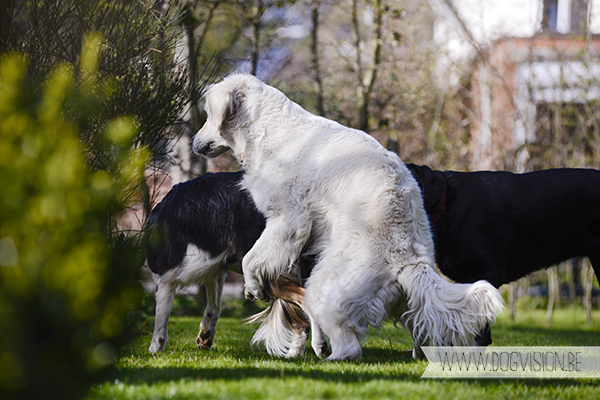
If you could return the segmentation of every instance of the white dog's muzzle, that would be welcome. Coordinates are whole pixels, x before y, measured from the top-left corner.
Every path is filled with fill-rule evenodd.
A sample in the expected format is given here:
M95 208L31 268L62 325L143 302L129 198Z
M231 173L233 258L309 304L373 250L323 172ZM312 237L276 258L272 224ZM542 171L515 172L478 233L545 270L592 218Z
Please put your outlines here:
M191 140L191 147L194 153L201 155L207 158L212 158L216 157L230 149L226 146L219 145L213 141L203 142L197 139L195 135Z

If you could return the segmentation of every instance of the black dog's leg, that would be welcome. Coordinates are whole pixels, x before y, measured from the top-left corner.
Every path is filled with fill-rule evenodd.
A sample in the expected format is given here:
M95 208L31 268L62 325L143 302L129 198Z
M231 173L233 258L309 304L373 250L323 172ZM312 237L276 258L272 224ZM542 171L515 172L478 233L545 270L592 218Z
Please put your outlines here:
M477 335L475 339L477 346L487 346L492 344L491 331L491 325L487 324L485 328L480 331Z
M591 255L588 257L592 265L592 267L599 282L600 282L600 254L593 254L595 255Z

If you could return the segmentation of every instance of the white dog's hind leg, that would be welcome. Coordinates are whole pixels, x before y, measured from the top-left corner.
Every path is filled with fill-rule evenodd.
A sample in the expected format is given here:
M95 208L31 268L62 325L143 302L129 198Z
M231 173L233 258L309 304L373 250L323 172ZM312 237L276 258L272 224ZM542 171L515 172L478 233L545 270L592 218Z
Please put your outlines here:
M222 268L223 273L213 279L209 279L205 282L207 298L207 305L199 329L199 333L196 339L197 348L199 349L209 350L213 343L216 332L216 327L221 311L221 300L224 283L227 273L227 268Z
M346 360L350 361L359 359L362 354L362 348L356 332L338 325L332 325L326 333L328 335L331 345L332 353L326 360L331 361L342 360Z
M339 360L355 360L361 357L362 353L358 331L361 329L357 326L352 329L353 323L343 316L339 314L334 305L327 302L322 299L319 293L328 293L332 289L327 287L332 281L326 283L319 280L324 277L318 276L318 272L312 275L306 290L305 305L311 322L311 326L313 333L312 342L312 346L316 354L321 357L328 352L327 342L325 339L325 334L329 339L329 343L331 347L331 354L327 359L328 361Z
M311 321L311 333L312 331L311 340L311 346L319 358L322 358L330 354L330 350L327 341L323 332L320 326L316 322L314 318L309 317Z
M155 324L153 336L149 350L151 353L155 353L159 351L163 352L168 340L168 324L170 315L172 308L175 295L175 284L166 277L162 276L158 279L156 294L155 292L156 309Z

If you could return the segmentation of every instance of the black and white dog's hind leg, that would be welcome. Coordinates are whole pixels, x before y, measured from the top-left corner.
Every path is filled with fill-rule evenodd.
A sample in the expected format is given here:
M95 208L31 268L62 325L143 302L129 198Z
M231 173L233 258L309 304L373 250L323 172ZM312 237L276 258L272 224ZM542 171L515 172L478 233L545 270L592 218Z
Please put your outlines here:
M149 351L153 353L164 351L168 338L168 323L173 304L176 289L193 283L206 284L207 303L196 340L197 348L207 350L212 346L216 332L217 323L221 313L221 298L224 281L228 271L226 262L223 260L224 256L215 259L199 256L203 252L190 245L186 250L192 254L186 256L182 266L169 271L163 275L153 274L156 285L156 291L155 295L156 305L155 326ZM201 276L190 277L186 276L186 272L198 271L202 271Z
M227 273L226 264L223 264L223 268L221 273L216 273L213 279L207 279L205 283L207 299L207 303L202 320L199 327L199 332L196 341L198 349L209 350L213 343L216 332L217 323L221 313L221 299L224 283Z

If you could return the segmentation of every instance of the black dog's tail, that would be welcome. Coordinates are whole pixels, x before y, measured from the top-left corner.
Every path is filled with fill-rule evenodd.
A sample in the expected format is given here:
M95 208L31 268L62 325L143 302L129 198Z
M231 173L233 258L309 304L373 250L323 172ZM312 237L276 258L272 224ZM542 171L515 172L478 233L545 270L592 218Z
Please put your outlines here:
M310 330L310 323L307 314L303 311L304 297L304 288L293 278L282 276L273 283L268 284L268 291L272 294L273 300L265 310L245 320L246 323L261 323L251 341L251 345L263 343L268 353L273 356L280 356L290 358L303 354L307 343Z

